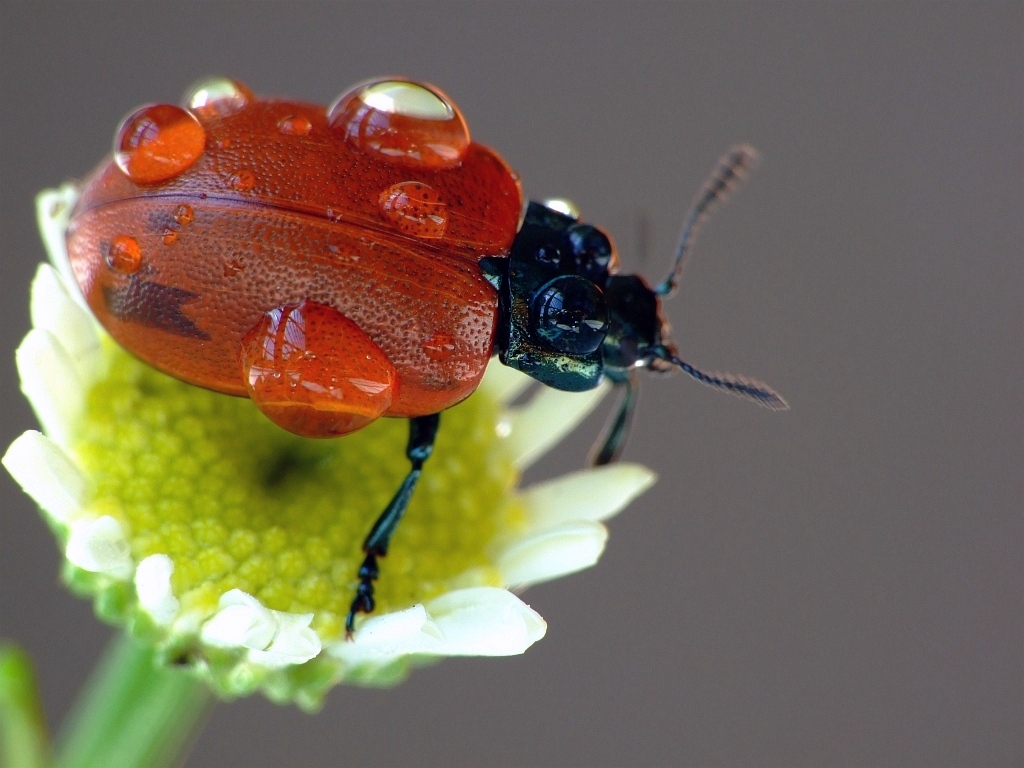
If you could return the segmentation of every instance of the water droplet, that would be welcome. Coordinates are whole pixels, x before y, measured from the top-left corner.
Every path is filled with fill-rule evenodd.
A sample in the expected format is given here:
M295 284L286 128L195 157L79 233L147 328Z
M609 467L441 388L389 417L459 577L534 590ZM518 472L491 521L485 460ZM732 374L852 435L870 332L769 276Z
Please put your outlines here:
M177 106L162 104L142 107L131 114L122 122L114 141L114 157L119 168L134 182L141 184L150 184L171 179L191 167L204 151L206 137L204 129L192 114Z
M175 221L181 226L188 226L194 221L194 209L189 204L181 204L176 209L174 215Z
M238 191L246 192L251 190L255 184L255 176L251 170L247 169L241 169L232 174L229 183L232 188Z
M434 332L423 344L423 351L429 359L438 362L442 362L451 359L455 352L456 347L454 337L450 334L443 332Z
M141 265L141 249L137 241L129 236L124 235L116 237L110 244L105 255L105 262L110 269L121 274L130 274L136 272Z
M255 99L254 95L245 85L237 81L222 77L211 77L194 84L185 95L184 102L188 108L204 119L225 115L238 110Z
M360 85L340 96L328 110L328 122L332 129L343 131L347 140L360 151L412 167L431 169L449 168L459 164L470 143L469 131L461 114L448 97L434 87L407 81L387 80Z
M549 198L542 201L542 205L554 211L578 220L580 217L580 212L577 206L571 201L565 198Z
M312 124L306 117L299 115L291 115L285 117L278 121L277 126L279 132L285 135L301 136L305 136L309 134L312 128Z
M179 236L178 232L170 228L166 228L163 233L162 240L165 245L173 245L177 240Z
M225 277L232 277L244 271L244 266L239 260L232 259L225 263L224 268L224 273Z
M288 305L269 311L243 339L241 358L242 373L248 392L259 409L278 425L294 433L310 437L328 437L352 432L379 418L390 406L397 389L397 372L383 351L351 320L330 307L309 301Z
M387 189L380 195L379 202L386 218L404 233L424 239L434 239L443 236L448 220L448 208L436 190L429 186L420 182L402 182Z

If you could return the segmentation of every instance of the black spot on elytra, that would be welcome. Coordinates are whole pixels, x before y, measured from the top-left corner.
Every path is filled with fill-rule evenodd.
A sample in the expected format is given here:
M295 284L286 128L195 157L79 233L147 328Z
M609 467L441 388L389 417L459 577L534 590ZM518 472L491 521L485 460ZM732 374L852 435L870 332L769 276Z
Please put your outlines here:
M200 294L145 280L133 274L122 288L103 286L103 292L108 311L115 317L125 322L133 322L185 337L209 340L209 335L195 325L191 319L183 313L181 306L198 299Z

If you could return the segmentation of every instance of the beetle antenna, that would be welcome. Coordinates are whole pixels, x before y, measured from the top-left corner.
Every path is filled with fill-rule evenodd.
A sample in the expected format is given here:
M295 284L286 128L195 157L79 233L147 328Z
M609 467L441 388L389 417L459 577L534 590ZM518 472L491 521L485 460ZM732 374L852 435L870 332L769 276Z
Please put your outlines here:
M732 374L715 372L704 372L687 363L676 356L664 346L660 346L654 350L657 358L673 364L698 381L710 386L753 401L773 411L789 410L789 406L783 397L762 381Z
M759 156L756 150L748 145L737 145L730 149L720 160L698 193L684 221L673 267L668 276L653 291L659 295L669 295L675 292L684 269L690 252L701 227L709 216L719 205L727 200L740 184L756 167Z

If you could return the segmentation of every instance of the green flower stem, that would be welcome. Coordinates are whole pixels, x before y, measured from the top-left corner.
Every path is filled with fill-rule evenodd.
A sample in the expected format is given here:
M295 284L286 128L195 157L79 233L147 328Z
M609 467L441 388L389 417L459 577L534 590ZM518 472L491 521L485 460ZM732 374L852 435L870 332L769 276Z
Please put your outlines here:
M52 764L44 716L33 667L27 654L19 647L12 645L0 646L0 761L0 765L11 768L46 768Z
M179 764L210 707L212 696L207 686L185 672L159 666L154 661L152 652L140 646L125 635L114 640L77 703L66 726L57 763L58 768L163 768Z

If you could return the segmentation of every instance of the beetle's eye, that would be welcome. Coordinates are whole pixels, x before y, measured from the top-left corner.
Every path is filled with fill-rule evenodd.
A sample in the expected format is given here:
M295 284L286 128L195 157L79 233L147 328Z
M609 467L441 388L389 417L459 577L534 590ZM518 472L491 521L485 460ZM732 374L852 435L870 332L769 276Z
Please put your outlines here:
M601 344L607 331L608 319L607 305L600 289L587 279L574 275L556 277L544 285L535 293L532 305L532 323L534 331L556 351L577 355L593 353Z
M578 273L597 282L603 282L607 275L613 256L613 251L611 243L607 236L599 229L587 224L577 224L569 229L568 237L572 246Z

